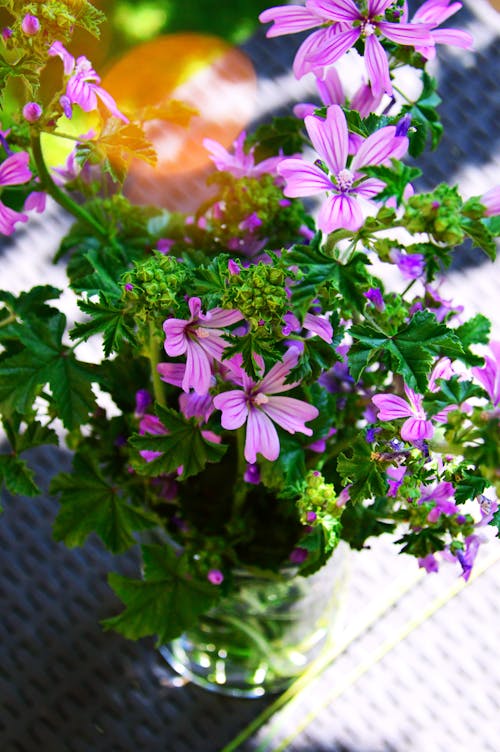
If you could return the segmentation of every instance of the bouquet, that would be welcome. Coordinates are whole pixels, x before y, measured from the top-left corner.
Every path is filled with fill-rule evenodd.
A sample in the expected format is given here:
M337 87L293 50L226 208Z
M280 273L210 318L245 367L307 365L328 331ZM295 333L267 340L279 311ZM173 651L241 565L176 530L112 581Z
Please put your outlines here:
M0 412L6 439L0 458L0 478L10 493L36 497L40 492L29 465L30 448L59 443L72 451L72 470L53 477L50 490L61 502L53 527L55 539L77 547L93 532L116 555L141 542L143 565L136 579L111 573L108 580L125 607L104 624L133 639L154 634L161 645L176 637L236 589L236 573L242 570L273 578L285 567L306 578L323 568L342 539L353 549L364 550L373 536L392 534L397 552L415 557L416 565L432 572L450 561L467 580L488 530L498 535L500 342L490 341L490 321L482 314L467 318L460 306L440 294L440 283L457 247L467 239L493 260L500 227L500 185L466 201L455 186L440 184L427 193L417 190L420 171L410 159L441 138L436 82L426 67L442 43L468 49L473 42L467 33L440 25L461 6L446 0L426 0L411 17L405 0L314 0L270 8L260 15L270 37L304 31L293 65L295 76L315 78L317 103L298 103L293 112L240 135L231 148L207 139L204 145L215 167L209 179L214 194L192 215L132 204L121 190L132 159L154 162L154 149L144 133L145 113L129 111L103 87L90 61L67 50L76 27L98 36L103 15L86 0L7 1L0 74L4 97L18 83L17 105L3 110L0 134L0 233L11 236L34 210L42 213L48 195L75 219L54 258L67 262L68 288L65 292L43 283L18 295L0 291ZM44 134L68 138L65 128L77 110L95 113L93 129L76 137L67 165L49 169L42 141ZM74 296L81 314L72 322L57 308L61 293ZM405 94L400 73L411 68L420 84L417 96ZM188 108L172 101L159 115L179 121L190 117ZM82 358L82 344L97 341L99 356L92 362ZM44 74L49 68L58 74L49 87Z

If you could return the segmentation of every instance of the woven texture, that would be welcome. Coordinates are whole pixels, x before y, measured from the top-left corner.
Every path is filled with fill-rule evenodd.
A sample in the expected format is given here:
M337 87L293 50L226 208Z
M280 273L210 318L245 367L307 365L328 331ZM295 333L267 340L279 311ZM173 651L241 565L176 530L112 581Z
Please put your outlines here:
M117 612L119 605L105 581L110 569L132 576L137 574L137 551L112 560L95 538L73 551L51 541L51 525L57 506L47 493L37 500L2 498L5 511L0 527L0 751L5 752L217 752L264 708L269 700L247 701L219 697L177 680L147 639L135 644L100 629L99 620ZM433 616L323 710L318 705L372 651L456 577L456 571L428 577L339 658L288 716L286 711L269 724L241 749L251 752L273 732L277 740L285 738L309 712L318 710L316 719L287 747L295 752L486 752L499 752L500 646L497 636L500 619L500 569L497 565ZM499 74L499 19L480 1L461 14L459 25L469 27L479 42L475 54L441 48L436 69L444 102L440 110L447 134L436 152L422 160L426 187L442 180L457 181L466 195L479 194L499 180L500 151L494 126L500 119ZM0 246L0 286L16 291L38 284L65 285L64 265L52 266L49 261L70 220L53 207ZM261 31L244 46L259 74L257 117L286 112L294 102L311 98L312 86L294 80L288 70L297 41L284 38L265 40ZM388 584L415 571L413 562L397 556L387 543L377 540L372 551L353 556L349 600L344 619L348 629L374 598L382 597ZM479 251L463 248L444 286L470 313L480 310L494 317L496 337L500 337L498 298L499 264L490 265ZM49 478L69 465L69 455L52 448L35 451L32 456L42 488L47 489ZM67 315L77 316L68 301Z

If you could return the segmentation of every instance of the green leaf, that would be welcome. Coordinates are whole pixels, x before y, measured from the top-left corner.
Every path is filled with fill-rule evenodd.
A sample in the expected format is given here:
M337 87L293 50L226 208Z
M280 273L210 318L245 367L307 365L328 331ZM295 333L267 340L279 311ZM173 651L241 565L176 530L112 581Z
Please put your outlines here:
M409 166L398 160L392 159L392 167L383 165L364 167L362 172L371 177L375 177L385 182L386 186L376 197L378 201L382 201L392 197L396 197L398 206L402 203L404 196L404 192L408 184L415 180L422 175L422 171L418 168Z
M379 466L372 456L371 446L365 440L363 436L359 436L355 441L349 453L342 453L339 457L337 463L337 469L345 485L350 484L349 495L351 501L355 502L362 501L378 496L385 495L388 485L384 468Z
M399 331L392 335L388 335L380 329L367 325L354 326L350 331L354 341L350 351L349 361L351 374L358 381L367 366L381 358L386 358L391 369L402 376L406 384L411 388L422 393L427 390L428 375L437 356L462 357L464 353L458 337L444 324L438 323L434 314L424 311L417 311L409 323L404 325Z
M342 528L342 539L346 540L351 548L360 550L365 547L367 539L373 536L378 536L394 531L395 527L394 523L385 521L386 514L389 510L387 500L379 496L373 504L366 505L358 504L348 504L343 513L341 518Z
M482 388L469 381L463 380L457 375L446 381L438 380L439 390L427 396L424 400L423 405L429 418L445 409L451 405L461 406L466 400L476 397L481 397L483 392Z
M489 230L487 225L480 220L475 219L463 218L459 225L465 233L473 242L473 246L482 249L493 262L496 258L496 243L494 237Z
M466 471L464 471L462 479L455 485L455 499L457 503L463 503L470 499L475 499L476 497L481 495L489 484L488 480L481 476L478 476Z
M0 485L3 480L8 491L13 494L31 497L38 496L41 492L33 478L33 473L25 461L13 455L8 455L2 454L0 457Z
M92 317L90 321L77 323L70 333L71 339L81 339L86 340L95 334L103 333L104 355L109 356L113 351L117 351L122 341L126 340L133 344L135 342L134 323L132 319L128 317L122 305L111 302L105 294L101 293L99 302L79 301L79 308Z
M51 389L58 413L66 428L72 430L85 423L95 404L95 398L91 388L91 382L97 380L94 366L78 361L70 350L62 344L62 337L65 329L66 319L63 314L58 314L46 321L31 322L29 327L24 327L19 330L19 338L26 348L19 353L0 362L0 403L3 403L3 409L9 414L14 410L24 414L30 410L34 399L41 387L48 383Z
M265 123L259 126L247 139L246 143L249 146L255 146L255 155L257 163L267 158L281 153L285 155L291 155L302 151L304 144L302 133L303 127L303 123L299 118L289 117L274 117L270 123Z
M476 315L454 330L456 334L462 343L465 349L473 344L488 344L490 336L491 324L487 317L481 314Z
M110 585L126 606L125 610L117 616L107 619L103 623L105 629L113 629L130 639L137 639L150 635L157 635L157 646L164 644L177 637L197 622L199 616L209 610L217 601L219 594L218 589L208 583L195 579L186 570L184 557L180 556L169 546L150 545L141 547L144 563L144 580L130 579L112 572L108 579Z
M164 435L146 435L133 437L130 442L136 449L162 452L161 456L150 462L139 460L132 461L135 468L140 474L155 477L162 474L176 473L181 465L184 468L180 477L184 479L197 474L203 469L208 462L218 462L227 450L227 446L206 441L201 434L199 427L194 419L187 420L179 413L174 410L157 405L155 412L168 433Z
M78 454L74 457L72 473L61 473L53 479L50 487L51 493L60 494L61 508L55 520L53 528L54 538L70 547L82 545L89 534L95 531L113 553L121 553L137 542L132 534L134 530L144 530L157 525L158 521L155 515L129 504L124 496L123 491L105 478L94 460L82 454Z

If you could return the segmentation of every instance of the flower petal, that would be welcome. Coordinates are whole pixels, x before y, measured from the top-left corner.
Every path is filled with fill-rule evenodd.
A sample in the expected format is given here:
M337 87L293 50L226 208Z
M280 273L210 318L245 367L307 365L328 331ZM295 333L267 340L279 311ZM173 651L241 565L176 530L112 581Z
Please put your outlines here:
M433 42L432 37L429 31L430 25L419 23L415 24L411 23L406 24L404 23L379 22L377 25L383 35L392 41L402 45L416 46L421 44L432 46Z
M259 16L259 21L262 23L272 22L274 24L265 32L268 38L307 30L315 27L322 23L322 19L316 14L307 8L297 5L286 5L272 7L262 12Z
M27 222L29 218L27 214L21 213L18 212L5 205L0 200L0 234L7 235L11 235L15 230L15 222Z
M231 325L243 319L243 316L239 310L234 309L212 308L205 314L199 313L199 319L203 328L223 328Z
M210 390L212 373L210 359L202 346L197 342L193 340L187 340L187 346L186 367L182 385L183 391L188 392L190 388L193 388L197 394L205 394Z
M271 396L266 404L262 405L261 408L273 421L292 434L296 432L303 433L308 436L312 435L312 430L304 425L306 421L314 420L318 416L319 412L317 408L309 404L304 401L289 397Z
M219 394L214 397L213 402L216 409L221 410L222 414L221 419L221 424L223 428L230 430L234 430L241 427L246 421L248 414L247 398L245 392L241 390L231 390Z
M392 85L390 77L389 66L386 52L376 37L372 35L365 40L365 51L364 58L371 87L374 96L377 97L384 92L390 95L392 94Z
M319 15L325 18L338 21L351 22L360 19L361 15L358 8L353 0L335 0L335 3L330 0L308 0L308 7L315 11Z
M319 49L317 46L314 52L309 54L305 62L308 67L308 71L325 67L335 63L354 45L361 35L361 31L360 27L355 28L344 31L338 31L335 26L321 30L324 32Z
M432 438L434 432L434 428L431 422L432 421L420 419L415 417L411 417L406 420L401 429L401 437L406 441L413 442Z
M9 186L22 184L29 181L32 177L32 173L28 167L29 155L27 152L18 152L9 156L0 166L0 186Z
M396 149L400 149L399 137L395 138L395 126L385 126L376 131L366 138L354 158L350 170L355 171L367 165L377 165L382 164L392 157Z
M296 386L298 382L285 384L285 380L298 361L299 353L296 347L290 347L285 354L282 361L275 364L258 384L258 391L263 394L273 394L287 391Z
M187 320L172 318L166 320L163 324L163 328L166 338L164 344L164 348L167 354L171 357L175 357L184 354L186 351L188 340L186 331L189 324Z
M277 169L278 174L284 178L286 182L286 186L283 191L285 196L294 197L310 196L320 192L331 190L334 188L333 184L326 174L317 166L306 162L299 158L284 159L278 166Z
M411 407L406 400L394 394L387 393L373 396L371 401L375 404L379 411L377 416L379 420L386 421L390 421L396 419L413 415Z
M363 223L363 213L355 198L344 194L330 195L319 210L317 226L324 232L329 233L337 229L344 229L356 231L360 228Z
M257 458L257 453L261 454L270 461L276 460L279 456L280 446L277 431L269 417L263 412L255 407L249 410L247 425L244 455L248 463L255 463Z
M345 116L339 105L333 104L328 107L326 120L319 117L309 116L305 118L306 128L316 151L325 161L332 171L336 174L345 168L348 154L348 130Z
M185 363L158 363L157 370L161 379L167 383L171 384L178 387L182 387L182 383L185 375Z

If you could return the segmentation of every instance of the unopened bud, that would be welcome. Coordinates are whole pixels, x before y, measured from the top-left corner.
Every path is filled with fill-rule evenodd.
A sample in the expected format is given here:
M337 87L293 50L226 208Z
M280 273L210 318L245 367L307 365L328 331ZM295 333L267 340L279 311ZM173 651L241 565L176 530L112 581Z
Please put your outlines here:
M33 123L37 121L41 117L42 113L42 108L38 103L34 102L28 102L23 108L22 112L23 116L28 122Z
M37 17L31 14L26 14L23 19L21 26L22 30L25 34L29 36L33 36L37 34L40 30L40 23Z

